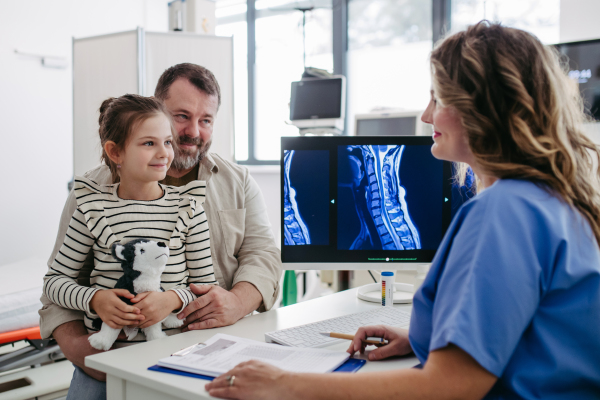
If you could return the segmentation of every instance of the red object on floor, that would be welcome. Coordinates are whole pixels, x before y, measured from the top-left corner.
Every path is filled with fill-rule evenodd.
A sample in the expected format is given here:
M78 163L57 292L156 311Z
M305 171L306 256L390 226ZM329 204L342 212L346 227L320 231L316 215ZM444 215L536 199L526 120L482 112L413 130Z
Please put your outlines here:
M22 340L31 339L31 340L36 339L41 339L40 331L39 327L35 327L29 328L13 331L2 333L0 333L0 344L10 343Z

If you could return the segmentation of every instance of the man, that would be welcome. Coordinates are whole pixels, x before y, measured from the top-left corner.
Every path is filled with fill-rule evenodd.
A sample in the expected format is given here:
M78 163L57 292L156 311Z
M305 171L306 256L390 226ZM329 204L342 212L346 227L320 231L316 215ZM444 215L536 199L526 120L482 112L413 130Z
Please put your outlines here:
M256 183L244 168L226 161L216 154L209 154L214 123L221 100L219 86L213 74L205 68L192 64L179 64L166 70L160 78L154 95L162 100L173 117L174 124L179 135L179 149L163 183L180 187L195 179L207 181L205 210L207 214L211 236L211 248L218 286L191 286L192 291L199 297L177 316L185 319L184 331L231 325L254 310L267 310L273 305L279 290L278 284L281 273L280 253L275 244L262 195ZM83 313L59 307L42 295L43 307L40 311L40 325L42 338L54 337L69 360L77 366L68 398L76 398L75 392L82 389L88 398L92 398L90 391L95 384L105 391L105 385L93 380L104 381L106 375L84 366L84 357L98 352L89 345L87 331L83 323ZM71 192L62 214L55 246L48 262L50 266L63 243L69 222L76 207L75 195ZM109 169L103 165L86 172L85 176L101 184L112 183ZM79 283L89 285L89 274L93 266L93 255L90 251L81 274Z

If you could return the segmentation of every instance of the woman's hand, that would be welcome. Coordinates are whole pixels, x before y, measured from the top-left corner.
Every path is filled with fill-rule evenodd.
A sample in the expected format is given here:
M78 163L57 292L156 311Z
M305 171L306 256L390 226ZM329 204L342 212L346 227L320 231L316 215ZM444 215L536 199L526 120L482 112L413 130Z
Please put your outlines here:
M129 325L136 325L145 318L140 313L140 309L136 307L126 304L120 297L131 299L134 297L128 290L122 289L111 289L109 290L98 290L93 296L90 302L90 308L101 318L103 322L108 324L111 328L120 329L124 326Z
M165 292L146 292L138 294L130 301L133 303L140 309L141 313L145 318L138 328L142 329L163 321L170 313L181 308L183 304L178 295L172 291L167 291Z
M283 398L290 399L291 395L290 391L292 374L268 364L254 360L241 363L228 372L216 378L205 386L205 388L211 396L230 399L281 399ZM230 387L229 380L233 377L233 383Z
M377 337L387 339L388 345L383 345L369 353L368 358L371 361L379 360L394 356L400 356L408 354L412 352L408 337L408 330L404 329L381 325L362 327L357 331L351 344L347 351L352 354L359 350L362 355L367 345L362 340L368 337Z

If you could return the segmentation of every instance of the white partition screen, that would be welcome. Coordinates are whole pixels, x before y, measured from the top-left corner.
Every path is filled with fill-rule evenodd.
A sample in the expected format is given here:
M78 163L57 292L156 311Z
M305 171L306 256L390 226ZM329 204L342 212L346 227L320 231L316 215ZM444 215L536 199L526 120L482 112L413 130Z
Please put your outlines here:
M103 100L129 93L138 93L138 31L120 33L90 38L73 40L73 127L74 175L80 175L99 164L101 152L98 133L98 125L99 109Z

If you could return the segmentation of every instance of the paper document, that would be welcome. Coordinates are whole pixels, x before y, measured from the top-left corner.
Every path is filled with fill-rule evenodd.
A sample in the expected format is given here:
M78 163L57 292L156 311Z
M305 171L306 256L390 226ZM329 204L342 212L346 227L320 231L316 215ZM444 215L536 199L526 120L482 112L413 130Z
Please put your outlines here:
M265 343L224 334L217 334L210 339L199 345L183 356L172 356L159 360L158 365L163 367L210 376L218 376L228 371L240 363L249 360L257 360L265 362L290 372L308 372L321 373L333 371L349 358L349 353L343 352L336 352L324 349L297 348Z

